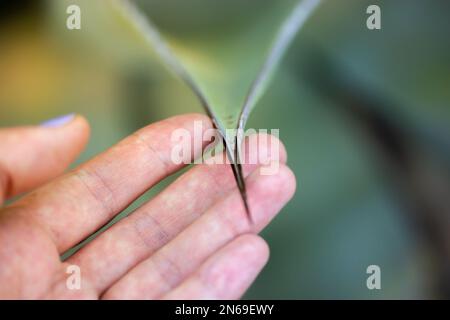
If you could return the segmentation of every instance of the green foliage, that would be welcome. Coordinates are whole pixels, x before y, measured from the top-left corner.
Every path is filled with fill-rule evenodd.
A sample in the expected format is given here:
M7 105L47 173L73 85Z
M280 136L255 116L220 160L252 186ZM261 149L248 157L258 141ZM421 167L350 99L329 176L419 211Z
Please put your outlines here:
M189 86L198 98L207 113L212 119L223 139L229 157L231 161L237 183L248 212L248 207L245 192L245 183L242 173L239 150L243 137L242 133L250 113L268 86L271 77L287 49L298 31L320 2L320 0L301 0L294 6L289 0L283 4L291 10L281 23L257 30L265 33L266 40L262 41L264 50L257 46L252 46L244 52L247 56L230 59L224 55L216 57L207 54L210 49L199 46L184 47L178 38L163 37L155 24L128 0L120 0L112 2L124 16L143 37L166 66ZM226 129L238 129L237 134L230 136ZM243 72L253 77L251 84ZM249 65L248 61L258 62ZM267 28L271 32L265 32Z

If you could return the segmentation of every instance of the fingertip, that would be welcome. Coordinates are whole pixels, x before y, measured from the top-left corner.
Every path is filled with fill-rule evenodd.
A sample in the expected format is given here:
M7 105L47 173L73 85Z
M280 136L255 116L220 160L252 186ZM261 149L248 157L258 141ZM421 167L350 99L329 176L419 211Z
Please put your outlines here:
M292 198L296 191L297 187L297 180L295 174L292 170L291 168L284 164L283 164L281 165L280 166L280 184L284 186L288 200Z
M254 164L252 159L257 159L258 164L266 164L275 161L282 163L286 163L287 159L287 153L286 149L284 145L279 138L271 134L263 133L256 133L248 136L245 141L245 156L246 158L244 163Z
M84 116L80 115L76 115L73 121L71 122L70 127L73 128L74 133L79 135L81 146L82 144L83 148L88 141L90 136L91 130L90 125L88 121Z
M296 188L296 179L295 175L291 169L287 165L283 164L276 163L277 166L274 166L272 172L264 172L265 167L260 167L259 171L259 175L268 177L264 184L264 187L268 187L269 192L273 191L277 191L282 192L283 196L288 200L292 197L295 192Z
M62 132L57 135L58 136L64 135L61 137L66 141L70 141L72 145L76 144L85 145L90 135L90 127L88 122L86 118L78 114L73 113L67 115L61 116L44 122L40 124L39 128L42 129L43 134L51 136L51 140L55 138L55 130L56 131ZM73 142L73 139L78 140Z
M2 154L2 164L4 175L7 173L10 186L8 196L11 196L25 192L39 186L62 173L81 152L84 148L89 138L89 125L84 117L73 114L55 118L39 125L8 128L1 131L0 144L1 149L7 151Z
M241 220L245 222L243 228L249 228L253 231L259 231L269 223L281 210L289 201L295 193L296 185L295 175L286 165L277 163L278 167L273 167L274 171L270 174L265 174L261 172L266 168L261 167L250 175L247 180L247 192L253 224L249 224L246 218ZM240 217L247 217L247 215L241 213ZM243 208L239 207L242 213ZM241 200L237 198L236 201Z
M53 126L47 125L32 129L29 134L33 142L33 152L40 155L39 157L42 161L37 165L38 158L34 155L34 160L30 162L30 166L34 166L37 173L35 186L54 178L63 173L69 166L79 156L86 146L90 135L90 127L86 118L83 115L73 114L72 118L64 123L62 119L58 126L55 121Z
M90 137L90 126L87 120L83 115L73 114L71 120L64 123L61 122L59 126L43 126L46 135L48 136L47 141L47 148L54 148L55 152L59 154L58 158L65 159L65 165L67 165L79 155L85 147Z
M262 135L267 135L270 142L269 144L270 148L271 159L279 160L282 164L287 162L287 151L285 146L281 140L276 136L272 134L259 134Z
M82 127L83 130L89 132L90 130L90 126L88 121L84 116L77 114L75 117L73 122L77 124Z
M237 240L237 244L243 251L243 256L252 257L258 265L264 266L269 259L270 253L270 249L268 244L263 238L258 235L254 234L245 234L240 236Z

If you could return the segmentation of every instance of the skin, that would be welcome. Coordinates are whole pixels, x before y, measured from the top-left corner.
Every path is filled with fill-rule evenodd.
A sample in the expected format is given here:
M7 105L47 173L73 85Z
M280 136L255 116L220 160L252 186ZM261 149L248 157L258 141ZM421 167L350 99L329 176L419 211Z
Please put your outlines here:
M278 173L271 175L260 175L260 164L244 165L249 203L254 223L249 222L229 165L203 164L194 166L158 195L102 234L66 261L61 262L60 255L87 237L125 208L153 185L181 168L170 160L170 151L174 144L170 141L171 131L181 127L193 132L194 121L202 121L205 130L211 127L209 119L203 115L191 114L170 118L143 128L74 170L63 174L67 167L82 151L89 138L89 125L81 115L61 126L49 128L40 126L0 129L0 203L13 196L25 193L20 199L0 209L0 298L7 299L236 299L242 296L268 260L269 250L264 240L257 235L271 220L295 193L295 177L287 167L285 149L281 145L278 157L261 147L257 151L262 159L281 161ZM69 290L66 284L69 275L66 268L71 265L78 265L81 271L81 290ZM201 145L195 154L201 154ZM257 135L247 139L258 139Z

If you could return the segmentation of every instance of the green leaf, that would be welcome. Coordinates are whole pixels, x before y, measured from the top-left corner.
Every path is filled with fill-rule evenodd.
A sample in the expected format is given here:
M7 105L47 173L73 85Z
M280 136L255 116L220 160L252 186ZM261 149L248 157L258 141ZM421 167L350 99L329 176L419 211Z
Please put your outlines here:
M222 137L240 191L246 208L249 213L246 195L245 182L242 174L240 148L243 138L243 131L250 113L267 88L273 74L294 37L317 6L321 0L304 0L298 1L288 0L272 2L270 8L258 17L252 16L251 23L246 24L226 40L216 41L210 36L216 32L224 32L218 27L218 31L210 32L207 40L187 36L182 27L162 34L150 17L129 0L117 0L113 2L121 13L142 36L165 65L191 88L212 120ZM252 6L246 14L250 15L256 9ZM227 129L237 129L232 135Z

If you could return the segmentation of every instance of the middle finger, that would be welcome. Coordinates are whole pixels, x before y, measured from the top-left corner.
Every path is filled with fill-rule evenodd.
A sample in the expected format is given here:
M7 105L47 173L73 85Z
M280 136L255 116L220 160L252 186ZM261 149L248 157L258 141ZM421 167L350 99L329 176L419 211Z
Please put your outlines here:
M136 210L133 214L122 220L85 247L67 261L70 263L78 265L91 284L101 293L121 277L134 266L145 259L168 242L191 223L210 206L236 186L232 172L229 165L209 165L203 164L195 167L183 175L156 197ZM279 159L283 164L286 160L286 153L283 146L279 147L279 155L271 154L278 151L271 147L269 151L268 145L281 144L275 137L269 136L270 141L266 146L260 145L258 151L254 148L244 148L258 153L254 158L264 163L268 160ZM244 174L248 176L259 164L244 164ZM258 136L250 136L246 143L251 145L257 141Z

